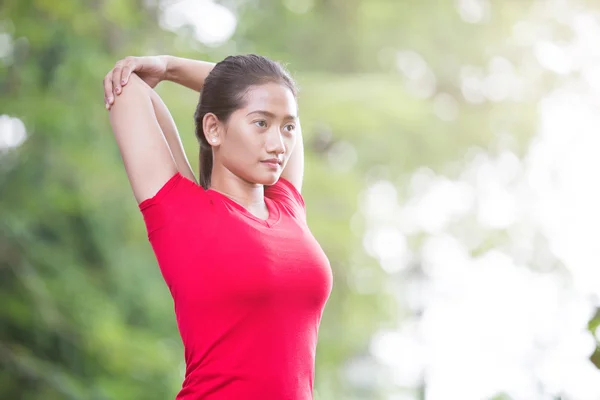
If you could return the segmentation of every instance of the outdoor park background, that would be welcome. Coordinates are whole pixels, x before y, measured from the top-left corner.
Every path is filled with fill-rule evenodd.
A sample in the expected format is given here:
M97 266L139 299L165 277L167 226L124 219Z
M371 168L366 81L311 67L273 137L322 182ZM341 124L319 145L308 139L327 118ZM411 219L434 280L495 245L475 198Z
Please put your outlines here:
M307 152L304 191L311 228L330 258L336 282L321 325L315 383L316 399L457 400L600 399L600 189L600 3L580 0L424 0L420 1L368 0L142 0L3 0L0 4L0 393L1 399L173 399L182 381L183 357L168 291L162 280L125 174L103 102L102 78L118 59L131 55L169 54L217 62L229 54L258 53L286 63L300 85L300 109ZM198 146L192 133L196 93L167 82L157 88L174 116L196 175Z

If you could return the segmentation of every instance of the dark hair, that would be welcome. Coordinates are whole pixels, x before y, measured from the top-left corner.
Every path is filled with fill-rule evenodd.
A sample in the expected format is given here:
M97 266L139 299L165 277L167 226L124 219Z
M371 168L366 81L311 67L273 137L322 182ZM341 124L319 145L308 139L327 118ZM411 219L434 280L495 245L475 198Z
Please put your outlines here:
M263 56L251 54L245 55L230 56L217 63L205 80L198 105L194 116L196 128L195 132L200 145L200 184L204 189L208 189L211 183L211 177L213 165L212 149L204 134L203 127L203 118L208 113L214 113L220 122L226 122L233 112L245 106L245 95L251 86L269 83L279 83L288 87L296 98L297 92L296 86L290 75L282 65Z

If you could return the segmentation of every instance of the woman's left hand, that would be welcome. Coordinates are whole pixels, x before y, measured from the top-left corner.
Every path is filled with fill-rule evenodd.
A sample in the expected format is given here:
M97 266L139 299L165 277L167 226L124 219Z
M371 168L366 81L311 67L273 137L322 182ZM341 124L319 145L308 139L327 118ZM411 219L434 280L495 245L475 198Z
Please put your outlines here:
M127 84L131 73L135 73L148 85L153 88L160 82L165 79L168 64L166 56L152 56L136 57L130 56L118 61L115 66L105 77L103 82L104 88L104 97L106 108L109 109L114 102L114 96L120 94L123 86Z

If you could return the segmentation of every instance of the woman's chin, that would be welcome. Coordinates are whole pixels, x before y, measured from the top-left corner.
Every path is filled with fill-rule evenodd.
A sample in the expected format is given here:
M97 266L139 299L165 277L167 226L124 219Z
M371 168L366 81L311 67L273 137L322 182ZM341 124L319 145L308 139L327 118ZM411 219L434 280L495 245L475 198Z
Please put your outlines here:
M278 181L281 174L280 172L273 172L275 173L265 174L260 174L260 176L255 177L257 178L256 183L263 184L261 185L269 186L273 185Z

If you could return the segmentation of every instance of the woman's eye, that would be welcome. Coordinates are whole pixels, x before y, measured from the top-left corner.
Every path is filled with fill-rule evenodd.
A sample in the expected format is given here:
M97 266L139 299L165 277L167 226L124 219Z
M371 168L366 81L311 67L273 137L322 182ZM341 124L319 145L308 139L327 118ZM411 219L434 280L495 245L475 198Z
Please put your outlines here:
M295 125L291 124L287 125L286 124L285 129L289 132L293 132L295 129Z
M261 120L253 122L256 123L254 124L261 128L265 128L267 126L266 121L262 120Z

